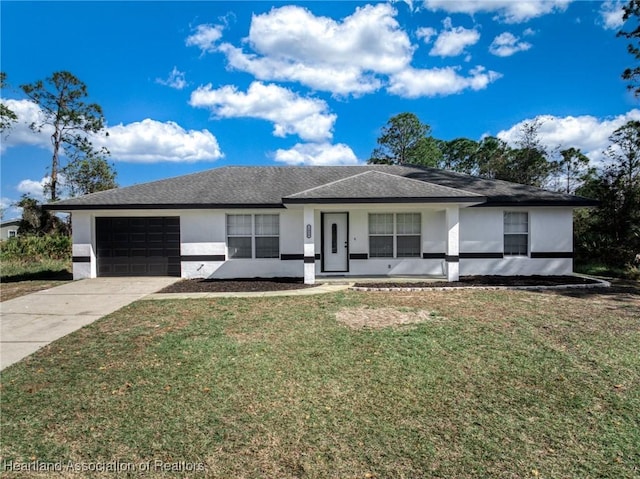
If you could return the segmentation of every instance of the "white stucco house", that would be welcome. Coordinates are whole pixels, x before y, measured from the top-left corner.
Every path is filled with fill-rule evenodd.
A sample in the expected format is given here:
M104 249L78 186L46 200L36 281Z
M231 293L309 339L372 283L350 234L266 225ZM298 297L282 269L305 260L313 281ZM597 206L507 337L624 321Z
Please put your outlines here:
M373 165L363 166L275 167L222 167L194 174L96 193L51 204L48 209L72 213L74 277L162 275L203 278L302 277L309 285L322 276L403 275L434 275L457 281L460 275L565 275L573 271L573 209L597 204L593 200L497 180L489 180L438 169L403 166Z

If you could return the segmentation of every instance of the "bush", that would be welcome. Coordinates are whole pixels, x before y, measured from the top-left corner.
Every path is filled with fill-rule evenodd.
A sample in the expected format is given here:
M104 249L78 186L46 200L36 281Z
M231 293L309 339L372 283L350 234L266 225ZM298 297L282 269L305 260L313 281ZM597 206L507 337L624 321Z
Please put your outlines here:
M0 242L0 261L39 262L45 260L71 260L72 250L72 242L71 237L59 234L42 236L28 235L20 236Z

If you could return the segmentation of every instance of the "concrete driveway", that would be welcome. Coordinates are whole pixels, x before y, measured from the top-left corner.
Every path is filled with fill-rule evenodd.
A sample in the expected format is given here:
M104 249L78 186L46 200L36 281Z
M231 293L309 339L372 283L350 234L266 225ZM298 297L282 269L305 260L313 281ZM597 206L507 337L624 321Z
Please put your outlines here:
M0 303L0 370L26 357L46 345L84 326L145 296L155 292L179 280L179 278L159 277L137 277L133 278L102 278L79 280L57 287L30 294Z

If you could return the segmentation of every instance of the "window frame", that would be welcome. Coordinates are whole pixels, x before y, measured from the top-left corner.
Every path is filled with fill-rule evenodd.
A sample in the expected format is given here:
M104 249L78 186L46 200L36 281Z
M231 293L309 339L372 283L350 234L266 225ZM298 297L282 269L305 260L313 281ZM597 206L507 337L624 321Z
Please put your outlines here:
M387 212L368 212L368 218L369 258L395 259L422 258L422 212L412 212L397 212L393 213ZM391 255L372 254L371 237L382 237L391 238L392 244L391 250ZM417 215L418 221L418 233L399 232L398 219L399 215ZM410 237L418 237L418 251L416 255L399 255L398 238L407 238ZM391 224L392 228L391 232L378 232L372 233L372 224L371 217L378 215L391 215Z
M237 214L225 214L226 237L227 259L253 259L253 214L245 214L239 213ZM230 238L249 238L250 240L249 255L238 256L231 254ZM230 233L231 228L230 221L231 218L237 218L239 217L249 217L249 230L248 235L246 232L241 234L237 233Z
M273 213L262 213L260 214L253 214L253 221L254 230L253 241L253 257L256 259L280 259L280 215ZM258 256L258 239L264 239L268 238L277 240L277 252L273 255L262 255ZM267 217L267 216L276 218L275 227L278 233L258 233L258 217Z
M421 258L422 248L422 214L414 212L403 212L395 214L395 219L394 223L395 227L395 257L400 258ZM398 239L401 238L410 238L408 237L418 238L418 250L416 255L406 255L400 256L398 253ZM405 233L407 232L400 233L398 225L399 225L398 218L400 215L413 216L418 216L418 233Z
M395 215L392 213L385 213L381 212L379 213L368 213L368 236L369 258L395 258ZM373 238L391 238L391 255L379 254L372 254L371 240ZM380 232L372 233L372 216L391 216L391 232Z
M503 211L503 256L506 257L522 257L520 258L530 257L531 251L530 243L531 231L531 224L529 211L514 210L516 211ZM507 231L507 220L508 216L517 214L525 215L526 223L510 223L510 225L521 224L525 224L526 228L526 232L516 231ZM525 247L526 251L524 254L520 251L517 252L507 251L507 242L506 240L507 236L516 237L526 237Z
M225 225L226 227L225 236L227 252L227 259L232 260L240 260L273 259L280 259L281 248L280 239L280 213L227 213L225 216ZM229 237L234 238L250 238L250 255L239 257L231 255L229 248ZM230 234L229 218L236 216L246 216L250 217L250 233L238 234ZM277 252L270 255L262 255L258 256L259 252L258 239L265 238L277 239ZM272 232L262 233L258 233L258 217L271 216L276 218L275 225L276 235ZM269 225L262 225L268 229Z

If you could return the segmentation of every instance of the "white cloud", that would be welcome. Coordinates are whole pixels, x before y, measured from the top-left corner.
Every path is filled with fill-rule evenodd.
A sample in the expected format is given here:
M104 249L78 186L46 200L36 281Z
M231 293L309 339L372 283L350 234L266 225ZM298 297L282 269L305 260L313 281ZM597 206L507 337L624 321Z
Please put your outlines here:
M213 89L211 84L199 87L191 95L190 104L195 107L209 108L217 118L238 118L242 117L257 118L274 122L274 135L278 137L294 134L307 141L321 142L331 138L336 115L328 113L328 106L324 101L300 96L288 89L272 84L266 85L260 82L253 82L249 87L246 93L238 91L236 87L231 85L223 86L218 89Z
M521 23L540 16L547 14L564 11L572 0L424 0L423 5L428 9L434 11L441 10L451 13L465 13L471 15L478 13L492 12L496 12L496 19L508 23Z
M357 8L353 14L339 21L327 17L315 16L305 8L297 6L286 6L273 9L267 13L253 16L247 43L254 52L248 53L228 43L222 43L218 49L226 55L230 67L250 73L260 80L295 81L318 90L329 91L337 95L359 95L372 92L380 88L382 84L377 75L386 75L400 71L409 65L414 49L407 34L403 31L395 18L396 11L390 4L382 3Z
M45 186L49 183L50 179L49 177L44 177L40 180L35 180L27 179L23 180L17 185L17 189L19 193L26 194L30 196L35 199L39 200L40 202L44 201L44 192ZM65 181L61 174L59 175L59 182Z
M501 57L507 57L521 51L529 50L532 46L530 43L522 41L516 36L509 32L505 32L497 36L496 36L489 47L489 51L494 55Z
M196 27L194 33L188 37L185 41L186 46L197 46L203 53L211 53L216 51L216 43L222 36L222 32L225 27L221 25L201 24Z
M627 3L620 0L607 0L601 4L600 13L604 28L613 30L618 29L624 24L623 15L624 15L623 6Z
M338 97L359 96L375 92L384 87L397 94L413 97L456 93L467 88L482 89L500 75L494 72L480 72L466 78L456 74L456 67L420 70L412 68L411 64L416 47L396 19L397 12L389 2L360 6L350 15L338 20L329 17L317 16L304 7L291 5L271 9L268 13L253 15L248 35L240 47L227 42L210 47L225 55L230 68L249 73L262 82L296 82L318 91L327 91ZM448 18L444 23L444 29L435 41L430 55L446 57L466 54L465 48L478 42L480 35L479 30L453 26ZM214 113L224 118L221 95L234 98L240 95L231 85L215 91L209 88L216 95ZM293 128L279 128L281 114L242 115L234 113L228 116L251 116L275 121L277 135L289 134ZM428 43L438 32L432 28L422 27L414 35ZM318 142L330 137L325 134L323 138L309 136L306 127L295 132L304 139ZM432 82L420 88L416 83L420 76ZM434 88L433 81L446 85ZM202 97L203 91L199 89L196 96ZM467 52L465 61L472 59ZM327 127L332 129L333 119Z
M224 156L215 137L207 130L186 130L174 122L161 122L150 119L146 119L138 122L107 127L108 136L102 135L92 137L93 144L97 147L104 146L108 148L114 160L139 163L174 162L183 162L190 163L200 161L214 161Z
M395 18L396 12L389 4L379 4L374 6L368 5L357 8L352 15L339 22L327 17L317 17L303 7L291 6L273 9L267 14L255 16L250 27L249 42L258 53L289 59L296 63L320 63L340 66L355 64L364 70L388 73L402 68L410 61L413 50L407 35L400 27Z
M433 56L448 57L457 56L464 53L466 47L473 45L479 41L480 37L480 33L474 29L467 29L463 27L453 27L451 18L447 17L443 22L444 30L439 34L429 55Z
M420 39L422 39L426 44L430 43L432 38L437 35L437 30L431 27L420 27L416 32L416 36Z
M525 120L513 126L509 129L499 132L497 136L511 145L515 145L522 126L526 121L538 120L541 124L539 135L542 144L550 150L560 147L562 149L572 147L579 148L593 161L597 164L604 160L603 152L609 145L609 137L615 130L631 120L640 120L640 110L634 109L625 114L605 119L600 119L590 115L558 117L551 115L541 115L533 119Z
M53 131L51 127L45 126L39 134L31 130L28 126L33 123L40 125L44 119L41 110L38 105L28 100L0 99L0 101L15 113L18 117L18 121L14 123L11 129L3 133L0 151L4 152L8 148L19 145L25 145L36 146L44 148L51 148L50 137Z
M285 163L291 165L312 165L316 166L337 165L353 165L358 163L358 160L350 147L344 144L312 143L299 144L299 143L289 150L279 149L276 151L274 156L276 161Z
M168 79L157 78L155 82L175 89L180 90L184 89L188 84L185 78L185 73L178 70L175 65L167 78Z
M502 76L501 74L493 71L488 71L481 65L469 71L470 76L463 76L458 73L458 68L451 67L427 69L407 69L391 77L390 84L388 88L388 92L407 98L415 98L423 96L429 97L456 94L468 89L475 90L482 90Z
M146 119L140 122L110 126L101 134L91 136L90 138L95 147L106 147L110 150L112 159L122 161L148 163L165 161L172 162L216 161L224 156L214 135L207 130L186 130L174 122L161 122L150 119ZM2 151L13 146L24 145L38 146L51 149L50 137L53 130L48 125L37 134L27 127L32 122L42 122L42 114L38 104L25 100L1 100L18 115L18 121L12 129L3 135Z
M241 49L228 44L223 44L220 49L226 55L230 66L236 69L250 73L259 80L270 80L294 82L298 82L315 90L328 91L336 95L343 96L353 95L358 96L374 92L382 86L382 82L372 74L366 74L355 65L346 65L342 67L335 67L328 65L319 65L296 63L268 57L262 57L252 54L245 54Z

